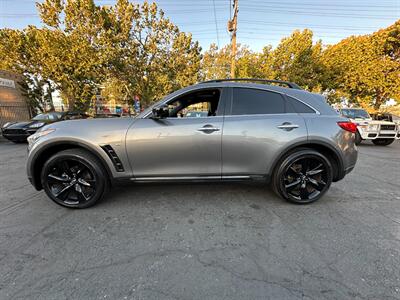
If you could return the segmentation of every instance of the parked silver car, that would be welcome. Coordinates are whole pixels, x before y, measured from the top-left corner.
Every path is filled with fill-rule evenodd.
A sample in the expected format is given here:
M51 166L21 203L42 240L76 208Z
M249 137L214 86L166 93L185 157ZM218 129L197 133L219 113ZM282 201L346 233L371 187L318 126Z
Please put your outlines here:
M135 182L254 180L271 183L273 188L280 196L294 203L309 203L317 200L327 191L332 182L340 180L354 168L357 158L357 149L354 142L356 125L333 110L321 95L310 93L300 89L294 83L278 82L289 87L265 84L272 81L250 82L246 81L216 80L198 84L176 91L134 118L96 119L69 121L51 124L29 138L29 155L27 165L28 177L37 190L43 189L52 200L61 205L73 208L83 208L91 206L101 199L111 185L124 180ZM182 111L193 111L206 108L209 112L201 117L182 117Z

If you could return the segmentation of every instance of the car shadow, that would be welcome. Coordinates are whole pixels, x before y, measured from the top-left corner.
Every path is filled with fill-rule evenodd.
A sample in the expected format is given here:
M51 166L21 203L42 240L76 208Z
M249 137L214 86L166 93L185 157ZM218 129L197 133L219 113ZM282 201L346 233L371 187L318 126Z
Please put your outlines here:
M267 184L239 182L235 183L229 182L224 183L212 182L202 182L200 183L136 183L120 185L113 187L107 194L104 200L98 205L103 207L112 206L117 203L120 205L138 205L141 203L150 201L154 203L165 202L204 203L214 203L219 206L221 203L234 202L246 204L251 203L256 206L261 202L281 204L286 204L287 202L276 195Z

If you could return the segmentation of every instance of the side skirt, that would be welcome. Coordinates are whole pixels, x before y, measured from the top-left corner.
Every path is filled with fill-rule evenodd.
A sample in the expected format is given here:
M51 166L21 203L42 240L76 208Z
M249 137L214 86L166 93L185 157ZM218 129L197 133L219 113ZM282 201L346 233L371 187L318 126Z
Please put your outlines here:
M268 176L258 175L230 175L228 176L172 176L158 177L160 176L154 177L137 177L116 179L116 181L121 182L129 182L144 183L177 182L216 182L249 181L268 181Z

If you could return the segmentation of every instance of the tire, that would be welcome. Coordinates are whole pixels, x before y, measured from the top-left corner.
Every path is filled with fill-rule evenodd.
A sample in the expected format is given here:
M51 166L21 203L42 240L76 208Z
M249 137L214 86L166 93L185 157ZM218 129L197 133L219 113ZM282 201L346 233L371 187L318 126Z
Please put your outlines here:
M70 208L86 208L92 206L102 199L108 188L108 177L107 173L97 158L87 151L80 149L69 149L55 154L46 161L42 169L41 176L41 182L44 189L49 198L59 205Z
M360 143L364 140L361 138L360 132L359 134L358 129L355 134L355 144L357 145L362 144Z
M393 143L395 139L376 139L371 141L373 142L373 143L378 146L385 146L389 145Z
M298 204L306 204L314 202L321 198L329 188L332 182L333 174L332 166L329 160L322 154L312 149L301 149L287 154L276 168L272 179L273 189L278 195L290 202Z

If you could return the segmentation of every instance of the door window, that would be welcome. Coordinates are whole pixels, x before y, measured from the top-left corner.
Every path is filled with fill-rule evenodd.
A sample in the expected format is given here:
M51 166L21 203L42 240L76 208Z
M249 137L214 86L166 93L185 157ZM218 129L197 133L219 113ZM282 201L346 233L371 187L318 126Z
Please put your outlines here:
M219 89L212 89L208 90L201 90L186 94L175 99L168 103L169 113L169 118L191 118L210 117L219 115L218 110L220 101L220 97L221 93Z
M240 115L263 114L278 114L285 113L285 105L284 98L278 93L256 89L244 88L233 88L232 115Z

